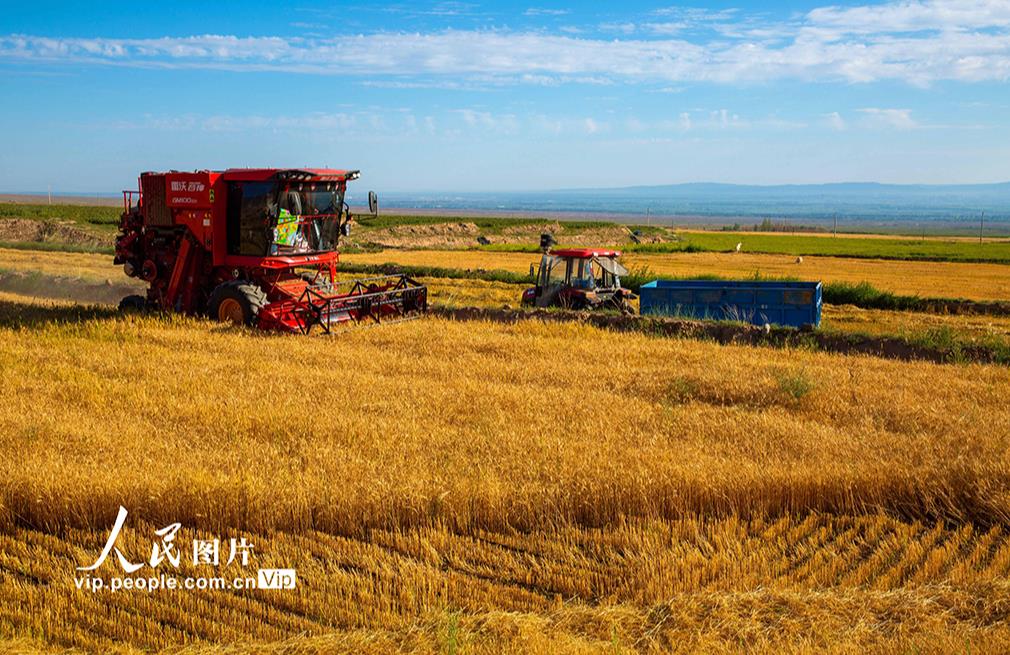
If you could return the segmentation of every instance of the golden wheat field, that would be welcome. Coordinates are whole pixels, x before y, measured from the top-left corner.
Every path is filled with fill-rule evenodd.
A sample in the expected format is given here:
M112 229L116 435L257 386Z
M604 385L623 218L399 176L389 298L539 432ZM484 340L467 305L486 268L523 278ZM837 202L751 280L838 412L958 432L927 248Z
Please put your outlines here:
M14 650L126 651L183 648L196 652L839 652L1005 652L1010 646L1010 452L1010 379L1004 367L913 363L612 333L576 324L457 322L432 319L306 338L262 334L191 319L119 316L114 311L2 294L0 300L0 631ZM122 504L131 518L119 542L127 557L141 560L155 529L177 520L183 536L245 537L256 544L256 565L297 569L297 590L92 592L74 587L75 568L95 559Z
M343 534L439 516L460 527L537 527L558 519L600 523L628 513L652 518L694 511L755 515L796 511L858 512L874 506L912 519L1003 520L1003 442L988 437L1008 432L1010 411L1002 407L1010 382L1002 367L969 366L945 368L934 366L613 334L575 325L456 323L433 319L342 334L338 342L251 334L193 321L119 318L11 331L2 349L4 409L0 424L11 448L30 443L32 448L7 461L4 473L7 520L17 517L32 525L90 527L108 520L108 509L95 508L94 497L113 494L145 507L156 498L162 511L210 527L233 524L259 529L320 527ZM297 392L304 388L324 399L309 415ZM221 480L241 472L237 507ZM272 462L269 471L242 467L252 457ZM190 507L193 496L202 497L202 511ZM347 480L342 489L332 489L333 479Z
M804 256L802 263L796 263L796 257L785 255L704 252L700 253L628 254L621 259L630 270L645 267L658 276L716 275L731 278L753 278L755 274L832 282L868 282L878 288L896 293L929 297L965 298L975 300L1005 300L1008 296L1007 283L1010 278L1010 267L1003 264L961 263ZM389 262L402 264L469 269L498 269L527 273L530 265L539 262L538 254L477 251L388 250L379 252L342 255L342 262L377 264Z

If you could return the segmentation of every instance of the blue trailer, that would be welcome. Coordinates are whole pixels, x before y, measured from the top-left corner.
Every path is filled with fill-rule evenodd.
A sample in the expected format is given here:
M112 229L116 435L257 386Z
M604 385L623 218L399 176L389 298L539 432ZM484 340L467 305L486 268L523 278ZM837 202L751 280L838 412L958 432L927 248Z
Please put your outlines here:
M797 327L818 327L821 319L822 297L822 286L820 282L676 280L656 280L640 286L640 314L645 315L679 316L700 319L738 321L761 325L768 324Z

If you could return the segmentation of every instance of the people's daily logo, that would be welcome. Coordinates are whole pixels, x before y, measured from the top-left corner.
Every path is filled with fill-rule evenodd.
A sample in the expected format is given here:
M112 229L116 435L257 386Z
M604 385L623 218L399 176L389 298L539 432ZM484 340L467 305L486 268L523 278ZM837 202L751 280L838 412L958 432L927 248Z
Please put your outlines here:
M246 536L219 538L194 538L188 542L176 538L183 525L177 522L153 531L149 555L142 558L124 553L119 543L129 512L122 505L103 548L91 564L78 567L74 582L77 588L94 592L138 590L150 592L165 589L222 590L263 589L295 589L297 582L296 570L289 568L259 568L254 576L249 569L255 557L255 546Z

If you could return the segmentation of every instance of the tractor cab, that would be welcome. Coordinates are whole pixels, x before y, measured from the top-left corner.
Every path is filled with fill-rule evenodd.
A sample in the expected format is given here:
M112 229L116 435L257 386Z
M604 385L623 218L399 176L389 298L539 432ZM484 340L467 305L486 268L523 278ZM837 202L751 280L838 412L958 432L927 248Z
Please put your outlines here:
M612 250L584 248L550 249L543 254L537 270L531 263L531 276L535 274L536 286L523 291L522 305L541 307L557 306L572 309L612 309L622 311L631 311L629 300L635 297L630 291L621 287L621 278L629 272L616 260L622 253Z

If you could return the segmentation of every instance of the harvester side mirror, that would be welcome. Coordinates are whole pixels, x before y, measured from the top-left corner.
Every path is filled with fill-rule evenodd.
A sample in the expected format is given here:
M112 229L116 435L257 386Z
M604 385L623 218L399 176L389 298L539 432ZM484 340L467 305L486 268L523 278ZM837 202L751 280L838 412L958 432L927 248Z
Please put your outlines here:
M346 237L350 237L351 227L349 221L343 223L340 228L342 236Z
M532 279L535 275L535 268L533 263L531 263L529 269L529 275Z
M373 215L377 215L378 211L378 202L376 193L373 191L369 191L368 196L368 202L369 212Z

